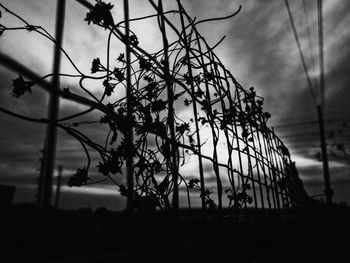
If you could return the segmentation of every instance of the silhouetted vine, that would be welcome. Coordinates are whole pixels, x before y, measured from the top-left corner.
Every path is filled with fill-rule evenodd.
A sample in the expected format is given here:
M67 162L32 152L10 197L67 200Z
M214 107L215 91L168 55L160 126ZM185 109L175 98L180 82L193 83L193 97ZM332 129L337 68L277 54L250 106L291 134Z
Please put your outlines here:
M268 126L267 122L271 115L263 110L264 100L256 94L254 88L244 89L224 66L213 51L223 39L213 46L209 44L196 28L198 24L232 17L240 12L240 6L234 14L221 18L196 21L190 17L178 0L178 10L163 11L162 1L157 5L151 0L147 1L154 9L154 14L128 20L134 23L156 17L164 48L152 54L142 48L142 43L133 31L124 26L126 21L115 22L111 12L114 5L98 0L86 14L85 21L92 26L97 26L109 32L106 64L102 63L102 58L91 58L91 74L83 74L70 58L66 51L61 50L76 70L76 75L60 74L63 76L78 79L77 86L85 95L79 95L69 88L61 88L60 97L90 106L89 109L61 118L57 126L79 141L87 157L87 166L77 168L76 173L69 178L68 186L82 186L90 183L89 170L91 163L90 150L96 151L100 157L97 166L98 171L102 176L118 185L120 194L128 198L133 195L133 208L146 209L170 209L177 206L176 201L169 199L182 192L189 206L195 194L201 199L203 208L220 209L224 206L235 209L252 206L257 207L280 208L290 207L293 203L285 179L292 164L288 151L282 142ZM98 111L102 114L99 123L109 130L104 144L97 143L94 138L88 136L78 127L97 122L93 121L82 122L73 120L93 111ZM26 80L22 75L13 81L13 95L17 98L33 92L33 86L43 83L51 74L37 79ZM54 38L42 27L33 25L0 4L1 8L18 18L25 26L10 29L4 25L0 25L1 36L9 30L25 30L38 33L49 40L55 42ZM128 188L126 184L117 182L116 177L123 177L125 173L127 155L133 158L132 171L134 182L132 189ZM128 63L124 51L111 50L110 43L113 37L129 47L132 62ZM96 80L101 82L101 95L99 96L85 85L85 80ZM134 131L132 144L128 143L126 138L131 126ZM126 97L127 81L130 80L130 96ZM172 40L167 37L167 31L171 31L176 37ZM184 172L185 167L191 166L193 170L189 173ZM128 116L128 107L132 107L132 116ZM122 33L124 29L129 30L128 34ZM130 77L126 74L129 67ZM117 53L116 57L111 59L112 55ZM0 110L9 113L4 109Z

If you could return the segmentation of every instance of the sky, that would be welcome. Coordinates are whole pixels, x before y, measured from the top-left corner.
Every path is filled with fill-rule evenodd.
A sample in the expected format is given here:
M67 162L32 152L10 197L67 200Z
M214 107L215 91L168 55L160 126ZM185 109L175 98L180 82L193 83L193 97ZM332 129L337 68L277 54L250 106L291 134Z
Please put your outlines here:
M235 12L241 4L242 9L234 18L200 25L199 30L212 46L224 36L224 41L216 49L216 53L226 67L244 88L254 87L258 94L264 98L264 109L271 113L270 126L274 127L277 134L290 150L292 160L296 162L299 174L310 196L322 195L324 189L316 106L306 81L284 0L219 0L215 1L203 0L181 1L188 13L199 20L214 17L224 16ZM350 203L350 125L349 103L350 95L349 83L350 57L350 2L346 0L323 0L324 24L325 98L324 114L331 180L335 201ZM45 138L45 125L22 121L0 113L0 184L16 185L15 202L33 202L36 194L40 153ZM75 1L67 0L63 47L80 70L90 74L91 60L99 56L103 62L105 57L107 32L84 22L87 10ZM52 72L53 44L34 33L19 31L6 31L0 38L0 52L14 58L41 76ZM317 9L315 0L295 0L289 2L316 95L316 104L319 98L318 87L319 68L318 63ZM47 94L38 88L33 88L33 95L26 94L18 100L11 95L12 80L18 77L18 73L9 70L1 64L0 69L0 106L22 114L36 118L47 117ZM120 209L124 203L115 186L103 184L76 188L62 187L61 206L67 208L106 206L111 209ZM1 3L27 20L34 25L41 25L54 36L56 1L32 0L0 0ZM84 165L84 157L79 144L63 132L59 132L56 164L63 166L64 184L77 167ZM147 50L157 50L161 44L155 22L144 22L131 25L132 29L139 38L140 45ZM130 0L130 18L151 14L152 10L147 2L142 0ZM60 116L66 116L85 107L62 100ZM0 24L8 26L20 26L20 22L1 10ZM114 5L113 13L115 21L122 20L122 1L111 1ZM104 138L106 131L99 126L89 126L88 132L97 138ZM74 73L74 68L63 58L61 72ZM74 86L74 79L62 78L61 82L64 87ZM123 45L114 41L112 44L116 54L124 51ZM176 6L174 1L164 1L165 9L170 10ZM89 115L92 120L99 120L98 115ZM89 83L93 90L97 83Z

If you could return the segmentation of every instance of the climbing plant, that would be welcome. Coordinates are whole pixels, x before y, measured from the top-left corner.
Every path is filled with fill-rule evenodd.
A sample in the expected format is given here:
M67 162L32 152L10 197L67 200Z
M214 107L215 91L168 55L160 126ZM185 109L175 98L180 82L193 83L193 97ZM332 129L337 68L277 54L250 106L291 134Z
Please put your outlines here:
M221 19L228 19L238 14L241 8L227 17L198 20L191 18L179 0L176 10L164 11L162 1L145 0L154 10L154 14L141 17L128 19L129 15L125 8L126 21L115 22L111 12L113 4L97 0L94 6L82 0L89 9L84 20L89 24L108 32L107 59L103 64L101 58L90 58L91 74L83 74L70 58L68 53L61 47L61 52L67 57L76 70L77 87L85 94L81 95L71 89L63 87L59 93L61 97L89 106L87 110L59 120L57 126L79 141L86 156L86 166L78 168L68 181L70 187L81 187L90 183L91 152L95 151L99 156L97 168L101 176L114 182L118 187L120 194L129 200L130 208L167 210L179 207L179 200L185 200L188 208L195 199L199 199L204 209L221 209L225 207L236 209L251 207L274 208L289 207L293 203L285 180L292 164L287 148L267 125L270 114L262 109L264 100L256 94L255 88L244 89L222 63L214 51L224 38L214 45L210 45L196 27L202 23L212 23ZM149 52L143 48L138 36L133 32L128 22L139 23L156 18L163 48L156 52ZM99 112L100 116L99 124L109 129L103 145L80 129L82 122L73 120L94 111ZM29 80L20 75L13 82L13 94L17 99L32 92L31 86L41 84L51 75ZM25 30L38 33L50 41L56 41L42 26L34 26L0 4L3 10L17 17L24 25L19 28L0 27L1 35L10 30ZM90 79L100 81L103 92L99 97L83 83ZM112 50L110 43L115 39L124 44L127 50ZM116 177L124 178L125 183L121 183ZM62 72L61 76L70 77ZM40 122L49 122L41 118Z

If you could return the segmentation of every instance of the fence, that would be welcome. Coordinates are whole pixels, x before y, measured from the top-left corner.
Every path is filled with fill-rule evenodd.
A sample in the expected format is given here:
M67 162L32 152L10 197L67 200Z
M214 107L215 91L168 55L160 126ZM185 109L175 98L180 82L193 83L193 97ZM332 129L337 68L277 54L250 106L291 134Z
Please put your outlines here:
M86 92L86 98L67 90L58 90L59 96L90 106L90 111L95 110L102 112L101 125L107 125L110 131L106 139L106 145L99 145L76 128L78 124L73 125L53 120L48 122L66 131L81 143L88 159L86 167L78 169L68 182L72 186L80 186L88 183L88 173L91 161L87 147L94 149L101 157L98 167L101 174L118 185L121 194L127 198L127 208L132 209L171 209L200 207L204 209L243 208L283 209L297 205L304 192L287 148L274 132L266 124L271 115L263 110L263 98L259 97L253 88L245 90L224 66L214 52L215 47L223 40L211 47L197 29L197 24L215 21L221 18L196 21L187 14L179 0L176 10L164 11L162 1L157 4L151 0L147 1L155 11L154 15L139 18L129 19L128 0L124 1L125 20L116 24L110 12L112 5L99 1L94 5L84 0L76 0L89 9L86 20L110 31L108 44L113 37L125 44L125 54L120 54L118 67L111 69L112 63L108 60L106 65L102 65L99 59L94 59L92 63L92 73L104 73L103 79L104 93L100 98L96 98L80 83L80 88ZM149 53L142 48L129 23L141 23L146 19L156 19L161 36L163 48L156 53ZM110 103L104 102L116 91L120 92L126 90L125 95ZM125 182L116 182L115 176L125 176ZM94 78L82 74L81 79ZM240 8L228 18L239 13ZM172 20L166 15L172 13ZM45 198L51 198L49 191ZM107 53L111 54L109 44ZM123 26L126 32L120 31ZM68 120L72 120L77 116L73 116Z

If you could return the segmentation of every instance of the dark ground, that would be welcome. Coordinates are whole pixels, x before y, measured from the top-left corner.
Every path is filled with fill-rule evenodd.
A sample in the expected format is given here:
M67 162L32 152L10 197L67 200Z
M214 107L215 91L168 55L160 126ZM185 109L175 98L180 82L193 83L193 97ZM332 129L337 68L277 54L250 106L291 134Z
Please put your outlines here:
M112 212L102 209L93 212L88 210L70 211L41 211L30 205L18 205L2 209L0 217L0 262L92 262L206 262L309 262L350 262L350 208L338 205L296 210L281 214L275 211L268 214L254 210L248 211L246 215L228 215L224 216L208 215L204 218L200 211L182 211L175 217L159 212L151 214L141 213Z

